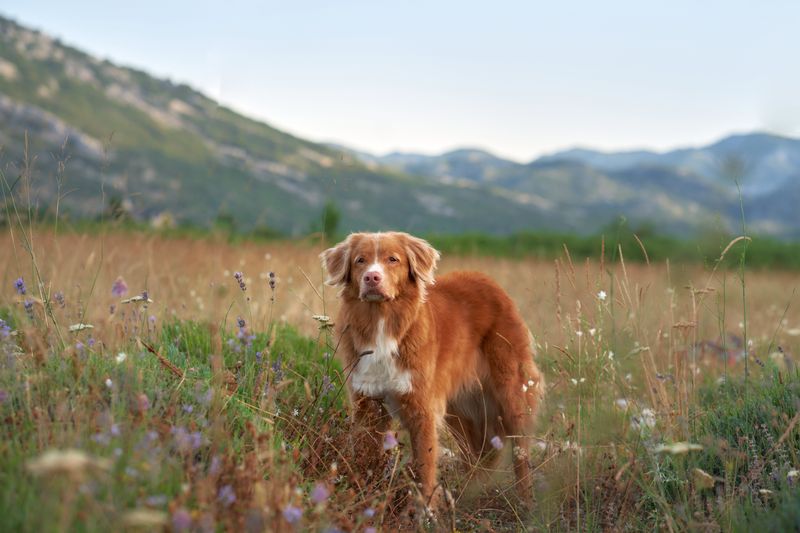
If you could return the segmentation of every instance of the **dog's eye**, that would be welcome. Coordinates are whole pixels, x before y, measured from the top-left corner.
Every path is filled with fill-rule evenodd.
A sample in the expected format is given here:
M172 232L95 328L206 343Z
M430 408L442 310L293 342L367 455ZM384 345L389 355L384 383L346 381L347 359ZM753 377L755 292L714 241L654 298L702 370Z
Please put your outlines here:
M356 263L358 264L362 264L365 263L365 259L362 257L360 257L356 259Z
M397 257L391 256L389 258L389 262L391 263L395 263L399 262L399 259Z

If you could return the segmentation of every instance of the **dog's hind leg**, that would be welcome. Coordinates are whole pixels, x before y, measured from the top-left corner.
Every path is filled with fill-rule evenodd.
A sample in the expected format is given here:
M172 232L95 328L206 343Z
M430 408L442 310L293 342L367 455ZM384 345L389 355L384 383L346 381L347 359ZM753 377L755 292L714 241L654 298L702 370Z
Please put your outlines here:
M534 362L527 334L523 335L518 331L512 330L506 335L498 334L484 340L483 349L489 363L490 376L500 415L499 427L496 427L497 433L505 436L512 445L512 458L520 497L527 502L531 497L531 480L528 459L530 448L530 433L543 388L543 377Z

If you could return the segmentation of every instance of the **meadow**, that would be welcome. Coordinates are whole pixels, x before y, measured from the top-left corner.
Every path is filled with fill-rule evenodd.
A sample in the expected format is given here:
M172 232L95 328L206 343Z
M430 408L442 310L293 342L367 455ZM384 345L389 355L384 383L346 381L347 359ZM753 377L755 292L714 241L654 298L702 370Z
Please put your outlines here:
M334 290L324 286L318 254L325 246L317 240L237 242L214 236L172 236L108 229L80 232L19 224L4 228L0 241L0 433L0 522L6 531L213 530L280 531L392 531L398 526L397 511L416 491L406 470L410 450L402 430L386 438L384 471L365 471L352 451L343 377L330 327L337 308ZM748 269L744 238L721 251L722 262L624 261L649 246L646 238L633 246L598 248L591 258L571 257L568 246L553 259L445 253L438 272L466 269L488 272L513 296L534 336L548 388L531 452L535 491L534 502L518 501L508 460L489 470L464 463L456 454L442 457L442 482L453 496L450 507L420 529L460 531L753 530L800 529L799 384L795 353L800 352L800 315L796 308L797 272Z

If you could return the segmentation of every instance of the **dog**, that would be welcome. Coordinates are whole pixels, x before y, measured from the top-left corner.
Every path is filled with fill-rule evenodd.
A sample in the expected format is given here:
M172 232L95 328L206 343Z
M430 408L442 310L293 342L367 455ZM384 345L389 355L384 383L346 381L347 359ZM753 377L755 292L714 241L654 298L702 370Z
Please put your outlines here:
M386 232L382 233L355 233L320 255L328 276L325 282L339 289L341 308L336 321L337 355L343 360L355 422L368 434L372 451L381 455L383 438L393 418L398 418L410 435L413 458L412 471L424 499L431 505L435 490L440 427L449 427L461 450L476 462L494 453L508 441L513 445L513 462L520 498L530 498L531 484L528 460L529 433L544 390L543 376L535 364L531 335L510 297L488 276L475 272L456 272L433 278L440 255L428 242L405 233Z

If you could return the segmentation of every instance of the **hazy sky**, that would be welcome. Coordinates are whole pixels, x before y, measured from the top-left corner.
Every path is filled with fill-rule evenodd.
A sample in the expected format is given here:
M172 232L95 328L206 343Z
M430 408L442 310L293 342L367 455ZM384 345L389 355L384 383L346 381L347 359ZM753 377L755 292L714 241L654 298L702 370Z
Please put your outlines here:
M236 109L311 140L332 141L379 153L396 150L432 153L459 146L478 146L521 160L576 144L606 149L646 147L659 149L711 141L734 131L763 130L800 136L800 29L800 1L749 2L700 0L555 2L376 1L180 2L171 0L131 2L4 0L0 12L104 58L194 86Z

